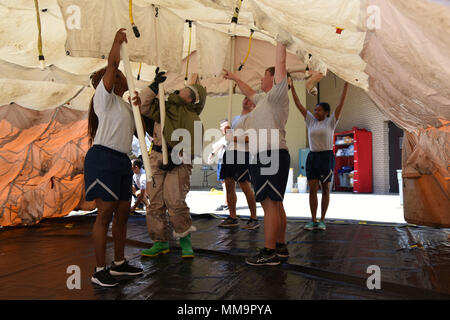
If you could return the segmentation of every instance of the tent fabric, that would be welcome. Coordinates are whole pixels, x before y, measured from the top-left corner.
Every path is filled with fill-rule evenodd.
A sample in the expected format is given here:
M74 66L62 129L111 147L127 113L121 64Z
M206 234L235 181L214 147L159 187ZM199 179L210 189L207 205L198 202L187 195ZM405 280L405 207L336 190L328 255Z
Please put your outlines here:
M12 103L28 108L37 110L52 109L72 101L73 108L88 109L90 99L95 91L92 88L73 85L48 82L4 79L0 79L0 86L2 89L2 93L0 96L0 105L4 105Z
M450 75L450 39L441 35L448 33L450 26L450 8L442 5L418 0L399 1L369 0L366 6L377 6L381 12L379 29L367 33L366 44L361 56L367 64L365 72L369 75L369 87L368 94L376 103L380 110L384 114L405 131L408 138L404 140L403 157L404 204L405 220L412 223L435 226L450 227L450 216L448 212L450 201L450 174L449 170L450 148L450 83L446 80Z
M0 222L0 226L25 225L34 224L47 217L56 217L65 216L74 209L93 210L96 204L84 202L84 157L88 147L88 138L85 133L87 129L87 112L63 107L41 111L24 108L16 104L9 104L0 107Z
M239 66L247 52L249 31L255 29L250 56L240 74L254 89L259 89L259 80L265 68L272 65L273 46L277 40L286 43L291 58L290 67L296 69L310 69L311 76L306 85L309 93L313 95L315 85L329 70L346 81L365 90L383 114L408 133L410 146L404 148L403 169L405 176L405 217L407 221L420 221L424 224L450 226L439 206L449 204L449 159L450 83L450 38L445 36L450 28L450 6L448 1L428 0L338 0L334 1L322 0L251 0L243 1L239 13L236 42L235 67ZM78 81L105 65L114 34L120 24L130 29L128 17L128 1L99 1L39 0L44 56L49 67L38 73L36 16L33 2L26 0L3 0L0 4L1 68L11 70L0 76L0 106L14 102L19 105L39 109L58 108L63 105L86 110L92 90ZM137 88L142 88L153 79L156 64L169 71L166 83L168 91L183 87L187 50L187 19L194 21L193 43L189 65L189 73L198 72L211 95L228 94L228 82L222 79L220 69L227 62L230 22L239 1L193 0L189 1L169 0L134 0L133 15L142 37L137 40L131 32L128 37L133 72L136 76L140 61L144 62ZM73 9L72 5L78 6L81 18L78 29ZM431 202L422 189L434 190L437 189ZM155 57L158 48L162 50L160 62ZM296 79L304 79L306 74L298 74ZM154 17L158 6L159 18ZM158 43L153 39L158 34ZM159 27L155 30L155 19Z
M165 8L157 8L150 6L143 7L134 5L133 14L134 21L139 27L141 36L137 38L130 34L127 38L130 59L136 62L143 62L149 65L157 65L164 69L179 73L181 72L181 62L183 51L183 40L184 20ZM70 56L79 57L107 58L113 42L115 34L119 28L129 27L128 1L114 1L104 0L94 1L86 0L75 3L80 7L81 26L65 23L67 35L66 51ZM74 12L69 9L75 4L72 0L58 0L64 21L70 20Z
M231 40L229 36L222 32L199 25L196 25L196 41L198 50L201 54L199 56L199 74L200 74L206 77L216 77L223 74L223 68L231 69L229 65Z
M89 77L86 75L80 75L72 74L66 71L61 69L54 65L50 65L46 66L44 70L39 69L41 68L27 67L0 60L0 73L4 79L14 79L21 80L40 81L62 83L73 85L89 86Z

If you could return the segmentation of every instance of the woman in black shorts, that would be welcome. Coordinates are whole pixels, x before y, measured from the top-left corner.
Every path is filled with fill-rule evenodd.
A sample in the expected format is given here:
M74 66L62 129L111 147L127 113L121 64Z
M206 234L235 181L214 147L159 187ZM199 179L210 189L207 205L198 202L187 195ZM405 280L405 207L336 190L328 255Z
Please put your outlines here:
M131 162L128 155L131 151L132 139L135 127L131 106L121 98L128 88L125 76L118 69L120 61L120 46L126 39L125 29L120 29L116 34L108 59L107 67L96 72L91 77L92 85L96 90L91 102L89 110L88 129L91 147L87 152L84 165L85 191L87 201L95 200L98 211L92 233L94 242L96 261L96 267L90 282L107 287L117 286L119 282L113 277L120 275L136 275L141 274L143 270L129 264L124 257L124 251L131 196L132 176ZM107 232L112 219L112 233L114 241L114 260L109 268L106 267L106 242ZM134 98L133 103L139 104L139 98Z
M340 102L335 111L330 116L330 105L327 103L321 103L317 104L314 110L314 115L305 108L301 103L297 95L291 78L289 80L290 86L295 104L305 118L308 130L308 137L310 148L310 152L307 157L306 168L308 183L310 191L309 200L312 218L312 222L307 223L304 228L307 230L317 229L322 230L326 230L325 219L326 212L329 204L330 194L330 186L335 164L335 160L333 152L333 138L335 129L343 107L349 83L345 82ZM321 217L320 221L315 220L318 206L317 194L319 186L321 182L322 195L321 208Z

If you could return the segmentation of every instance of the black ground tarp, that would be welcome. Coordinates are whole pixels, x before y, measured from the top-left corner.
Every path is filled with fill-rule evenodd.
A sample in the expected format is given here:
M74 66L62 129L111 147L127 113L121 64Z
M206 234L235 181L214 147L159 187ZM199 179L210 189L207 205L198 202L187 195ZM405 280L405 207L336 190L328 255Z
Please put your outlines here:
M55 219L49 219L30 227L0 229L0 299L138 299L229 300L368 299L450 299L450 256L449 229L439 229L401 225L383 225L354 221L329 220L326 231L307 231L303 229L306 219L288 220L287 237L290 256L288 263L273 267L258 267L246 265L245 258L264 246L264 233L262 228L252 231L241 229L222 229L217 227L221 220L209 215L193 215L194 224L198 230L191 236L196 257L192 260L182 260L178 241L171 242L171 253L157 258L142 258L139 254L141 249L151 247L144 216L131 216L128 225L126 255L131 262L142 266L145 272L141 277L121 277L119 287L106 289L91 284L90 279L95 263L95 259L91 236L95 215ZM381 268L381 290L369 290L366 283L369 276L367 269L372 264ZM81 271L81 289L68 290L66 282L69 276L66 269L72 265L79 266ZM113 258L113 241L109 236L107 247L107 262Z

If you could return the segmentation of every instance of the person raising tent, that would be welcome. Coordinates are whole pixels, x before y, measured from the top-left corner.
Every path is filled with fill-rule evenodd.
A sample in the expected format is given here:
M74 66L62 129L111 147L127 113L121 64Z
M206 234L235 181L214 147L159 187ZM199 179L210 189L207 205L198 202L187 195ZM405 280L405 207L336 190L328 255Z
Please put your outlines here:
M250 158L248 142L241 141L236 137L230 136L223 159L223 164L221 168L220 178L225 180L227 201L229 209L230 216L223 221L218 227L227 228L238 226L238 220L236 214L236 204L237 200L236 191L236 182L238 182L247 199L248 206L250 210L250 218L244 228L250 230L258 229L260 225L257 219L256 210L256 204L254 192L251 187L250 178ZM224 129L242 130L244 121L249 115L255 107L255 104L246 97L242 101L242 109L241 114L233 118L231 129L229 126Z
M147 225L150 237L154 243L151 248L142 251L140 255L152 257L169 252L169 241L171 237L169 223L173 228L173 234L175 238L179 238L182 251L182 258L194 258L191 242L191 232L197 230L192 224L190 210L185 201L186 196L190 189L190 177L192 169L192 161L194 157L194 136L196 121L202 128L199 116L204 107L206 99L206 89L196 82L197 76L191 79L192 84L170 94L165 102L166 114L163 133L169 152L169 162L167 166L163 165L162 143L160 119L159 99L155 98L158 93L158 85L166 80L165 74L157 69L154 82L148 87L143 89L140 95L142 99L141 112L145 117L154 121L153 131L148 133L153 136L153 148L149 158L153 178L153 182L147 182L147 192L149 196L150 204L147 208ZM183 129L190 137L184 137L182 142L184 146L182 150L176 150L179 141L172 140L172 133L178 129ZM202 141L203 134L198 140ZM200 145L200 153L202 149Z
M92 282L101 286L110 287L117 286L119 282L112 276L125 275L140 275L143 270L128 263L124 256L124 251L127 228L127 224L130 208L132 177L131 163L128 155L131 151L132 139L135 128L133 114L129 104L121 98L128 89L126 78L118 69L120 61L120 45L127 40L124 29L120 29L116 34L109 54L107 67L96 72L91 77L92 85L96 89L89 108L88 131L91 147L86 154L84 166L85 193L87 201L95 200L98 211L95 223L92 232L97 266L91 279ZM106 235L112 219L112 233L114 241L114 259L110 268L106 267L105 259L106 251ZM139 103L137 96L132 103Z
M250 173L255 193L256 201L261 202L264 212L264 228L265 246L257 255L246 259L246 263L252 265L279 265L280 261L288 259L289 255L285 240L286 226L286 215L283 205L283 201L288 177L290 162L290 157L285 138L286 133L285 128L289 111L289 103L286 64L286 46L278 42L276 49L276 56L275 67L271 67L265 70L264 76L261 80L261 94L256 94L253 89L234 74L226 70L224 77L235 81L240 89L249 100L255 103L256 107L244 121L242 125L249 140L249 149L254 158L250 166ZM257 141L251 141L251 135L249 130L256 134Z
M219 122L221 132L224 136L212 145L212 150L208 157L208 164L212 164L216 154L218 159L216 177L217 175L217 181L222 184L222 189L225 195L225 199L224 204L219 206L215 211L223 211L228 210L228 206L226 194L226 188L224 179L220 179L220 174L221 168L223 164L223 156L225 152L226 146L227 144L225 134L225 129L228 125L228 119L224 119Z
M314 115L303 106L300 102L290 77L290 86L293 98L296 105L305 119L308 130L308 137L310 148L306 163L306 172L310 192L309 199L312 221L307 223L304 228L307 230L317 229L322 230L326 230L325 217L329 205L330 195L330 186L333 175L335 163L335 158L333 152L333 140L334 132L344 105L348 87L348 82L345 83L339 104L334 112L330 114L330 105L325 102L318 103L315 107L314 111ZM319 182L322 190L321 211L321 220L317 222L316 217L318 202L317 194L319 186Z

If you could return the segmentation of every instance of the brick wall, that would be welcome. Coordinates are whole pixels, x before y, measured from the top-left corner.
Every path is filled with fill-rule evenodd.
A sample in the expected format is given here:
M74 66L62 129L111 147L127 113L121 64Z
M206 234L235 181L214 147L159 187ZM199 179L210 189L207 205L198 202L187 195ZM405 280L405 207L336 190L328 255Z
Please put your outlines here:
M335 132L349 130L354 126L367 129L372 132L373 172L373 187L374 193L389 193L389 164L388 141L388 119L379 110L375 104L363 90L354 86L349 85L346 101L337 127ZM344 81L329 71L328 74L320 83L320 101L329 103L333 112L339 102L343 87ZM309 110L313 109L317 102L317 97L307 96L307 106Z

